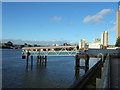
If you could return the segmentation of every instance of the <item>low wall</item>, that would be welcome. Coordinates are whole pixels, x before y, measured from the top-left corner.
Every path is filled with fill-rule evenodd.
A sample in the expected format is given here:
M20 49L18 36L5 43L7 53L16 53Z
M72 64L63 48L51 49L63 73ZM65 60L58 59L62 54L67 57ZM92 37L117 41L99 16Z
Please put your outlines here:
M104 54L108 54L109 53L111 55L116 56L120 56L120 49L88 49L87 53L90 55L95 55L96 56L100 53Z

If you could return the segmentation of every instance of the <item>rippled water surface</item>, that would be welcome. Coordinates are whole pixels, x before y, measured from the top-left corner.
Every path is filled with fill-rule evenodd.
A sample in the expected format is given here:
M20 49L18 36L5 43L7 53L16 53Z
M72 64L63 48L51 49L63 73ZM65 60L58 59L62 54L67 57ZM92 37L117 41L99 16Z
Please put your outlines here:
M71 56L51 56L47 57L47 61L46 65L44 64L37 64L36 61L36 57L34 57L34 61L33 66L31 69L30 60L29 58L29 62L28 69L26 69L26 60L21 58L21 50L4 49L2 52L2 87L5 88L67 88L71 86L78 77L79 75L79 79L85 73L83 69L80 70L80 74L79 72L76 78L75 71L75 58ZM92 58L91 60L90 58L89 64L90 68L89 66L90 69L97 61L96 59ZM81 60L80 64L83 66L84 64L84 60Z

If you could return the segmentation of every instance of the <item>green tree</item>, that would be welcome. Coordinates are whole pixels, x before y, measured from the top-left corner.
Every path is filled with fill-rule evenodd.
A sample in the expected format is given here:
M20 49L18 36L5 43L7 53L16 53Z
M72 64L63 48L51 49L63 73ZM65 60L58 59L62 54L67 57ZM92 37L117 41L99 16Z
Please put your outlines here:
M116 43L116 45L114 46L120 47L120 37L118 37Z

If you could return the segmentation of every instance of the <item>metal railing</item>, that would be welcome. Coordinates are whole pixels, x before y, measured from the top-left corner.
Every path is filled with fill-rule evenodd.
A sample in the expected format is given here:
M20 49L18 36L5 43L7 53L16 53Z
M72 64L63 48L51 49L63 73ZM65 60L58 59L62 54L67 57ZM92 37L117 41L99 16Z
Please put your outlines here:
M102 58L101 57L103 63L104 58L104 54L100 53L97 55L97 62L101 54Z
M109 59L110 56L108 52L103 68L103 74L102 72L103 76L102 77L104 82L103 85L102 89L103 88L110 88L110 57Z
M101 79L99 79L99 85L95 88L102 88L100 89L110 88L110 60L109 56L110 58L109 52L106 57L104 64L103 62L103 67L101 69ZM97 83L98 83L98 82L97 81Z

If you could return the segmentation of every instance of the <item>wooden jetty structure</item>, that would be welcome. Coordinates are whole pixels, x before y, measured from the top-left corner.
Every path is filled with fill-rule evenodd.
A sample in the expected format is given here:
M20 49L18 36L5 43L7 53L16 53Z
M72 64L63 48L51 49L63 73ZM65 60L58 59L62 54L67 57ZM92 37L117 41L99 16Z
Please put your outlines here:
M85 61L85 66L88 66L89 61L89 57L93 57L98 58L97 56L89 56L85 53L78 52L80 51L78 50L77 46L52 46L50 47L26 47L22 48L22 59L26 59L26 64L28 64L28 60L30 55L31 57L31 65L33 65L33 56L36 56L37 62L41 62L40 63L43 61L46 62L47 56L74 56L76 61L76 63L75 67L78 68L80 67L80 62L79 64L80 60L80 59L84 59ZM99 57L101 57L100 55Z
M54 47L50 46L52 47L26 47L22 48L22 55L24 56L25 55L26 56L29 51L30 55L35 56L39 56L37 55L42 56L75 56L76 55L78 50L77 47L78 46L52 46Z
M78 54L78 50L77 46L53 46L49 47L26 47L22 48L22 59L26 59L26 68L28 68L29 57L31 57L31 67L33 64L33 56L36 56L37 63L43 63L43 61L46 65L47 60L47 56L76 56L77 52Z
M79 88L83 89L81 88L87 87L86 84L87 83L89 83L90 79L95 77L93 76L97 74L94 74L99 71L101 75L102 70L101 72L100 67L102 67L105 59L107 58L104 56L107 56L101 53L97 55L99 56L93 56L89 55L85 52L83 53L79 52L79 49L78 51L77 46L55 46L53 47L26 47L22 48L22 58L25 59L26 59L26 68L27 70L28 66L29 57L31 57L31 68L33 65L33 56L36 56L37 63L43 64L43 62L45 66L47 62L47 56L74 56L75 58L75 76L77 81L72 84L74 85L71 85L69 89ZM98 62L90 69L89 68L89 61L90 57L99 58ZM81 68L82 69L85 71L85 75L81 78L79 78L79 74ZM80 60L85 60L85 64L82 66L80 66ZM96 79L97 84L98 84L100 80ZM105 82L103 81L102 81L103 83ZM98 87L98 86L99 85L95 86ZM100 76L99 74L98 76Z

